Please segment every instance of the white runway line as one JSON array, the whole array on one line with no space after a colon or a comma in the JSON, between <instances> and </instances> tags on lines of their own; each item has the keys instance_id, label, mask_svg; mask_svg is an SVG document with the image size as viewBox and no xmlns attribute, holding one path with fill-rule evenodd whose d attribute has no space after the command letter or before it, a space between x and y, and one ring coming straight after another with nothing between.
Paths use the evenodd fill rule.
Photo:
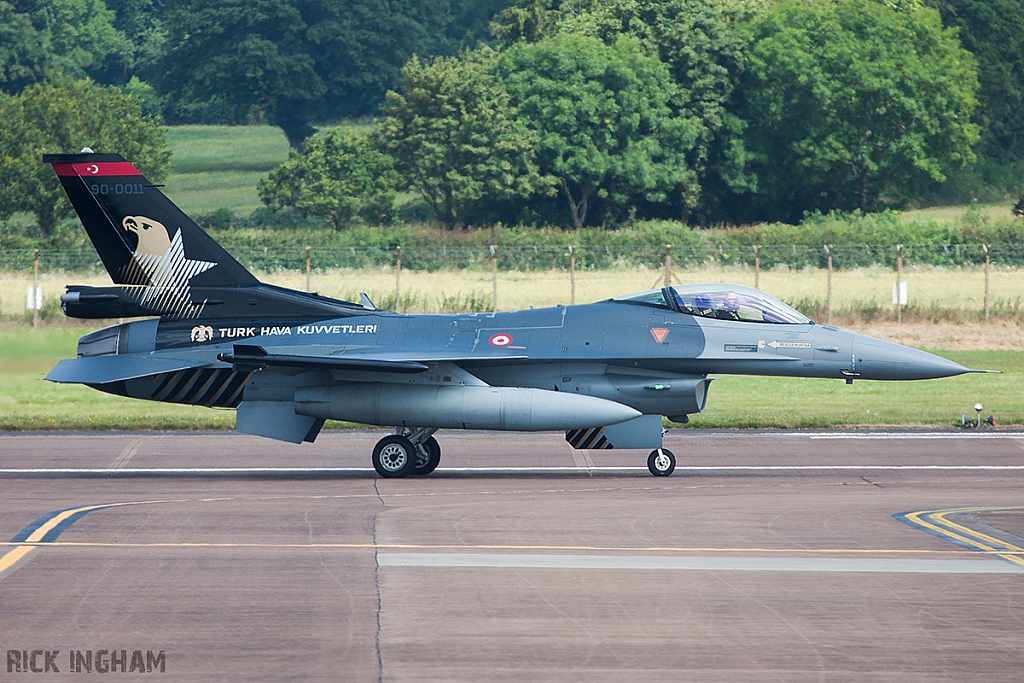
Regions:
<instances>
[{"instance_id":1,"label":"white runway line","mask_svg":"<svg viewBox=\"0 0 1024 683\"><path fill-rule=\"evenodd\" d=\"M44 477L48 476L119 477L201 476L303 476L345 474L375 474L374 468L316 468L284 467L276 468L237 467L233 468L44 468L0 468L0 477ZM690 466L678 465L676 472L725 472L742 471L765 472L815 471L1024 471L1024 465L821 465L731 466ZM649 468L642 466L605 466L585 468L558 466L554 467L440 467L435 471L440 474L543 474L585 476L589 473L647 473Z\"/></svg>"},{"instance_id":2,"label":"white runway line","mask_svg":"<svg viewBox=\"0 0 1024 683\"><path fill-rule=\"evenodd\" d=\"M572 569L618 569L641 570L816 572L869 573L1009 574L1022 574L1024 569L1005 562L992 560L928 560L841 558L713 557L626 556L610 555L538 555L435 553L400 553L380 552L377 557L381 567L442 567Z\"/></svg>"},{"instance_id":3,"label":"white runway line","mask_svg":"<svg viewBox=\"0 0 1024 683\"><path fill-rule=\"evenodd\" d=\"M953 432L929 432L919 433L897 432L849 432L845 433L796 433L791 435L805 437L816 440L912 440L953 439L957 440L1016 439L1024 439L1024 433L1018 432L991 432L987 433Z\"/></svg>"}]
</instances>

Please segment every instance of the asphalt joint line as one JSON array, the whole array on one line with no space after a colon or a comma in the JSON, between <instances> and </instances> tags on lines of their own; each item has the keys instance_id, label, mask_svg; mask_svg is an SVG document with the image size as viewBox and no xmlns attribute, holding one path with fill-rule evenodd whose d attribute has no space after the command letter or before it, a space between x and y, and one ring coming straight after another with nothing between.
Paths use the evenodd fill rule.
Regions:
<instances>
[{"instance_id":1,"label":"asphalt joint line","mask_svg":"<svg viewBox=\"0 0 1024 683\"><path fill-rule=\"evenodd\" d=\"M870 480L863 476L859 477L865 482L871 485L884 490L884 486L876 482L874 482Z\"/></svg>"},{"instance_id":2,"label":"asphalt joint line","mask_svg":"<svg viewBox=\"0 0 1024 683\"><path fill-rule=\"evenodd\" d=\"M377 539L377 524L380 511L374 513L372 528L372 542L374 549L374 580L377 603L376 616L375 648L378 662L378 683L383 683L383 667L381 647L381 626L382 598L380 584L380 570L379 551ZM378 481L375 477L373 481L373 486L378 499L383 507L387 507L378 488Z\"/></svg>"}]
</instances>

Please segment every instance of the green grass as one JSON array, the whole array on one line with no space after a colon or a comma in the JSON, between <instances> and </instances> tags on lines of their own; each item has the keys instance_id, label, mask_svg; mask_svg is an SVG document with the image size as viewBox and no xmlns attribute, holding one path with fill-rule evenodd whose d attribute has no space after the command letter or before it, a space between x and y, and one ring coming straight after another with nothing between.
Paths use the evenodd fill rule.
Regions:
<instances>
[{"instance_id":1,"label":"green grass","mask_svg":"<svg viewBox=\"0 0 1024 683\"><path fill-rule=\"evenodd\" d=\"M249 171L268 172L288 157L288 143L281 129L270 126L213 126L189 125L166 128L168 142L174 152L172 159L175 174L186 174L227 171Z\"/></svg>"},{"instance_id":2,"label":"green grass","mask_svg":"<svg viewBox=\"0 0 1024 683\"><path fill-rule=\"evenodd\" d=\"M984 403L986 415L994 412L998 424L1024 424L1024 351L936 351L967 366L998 370L1004 374L973 374L949 379L914 382L855 382L852 386L836 380L725 376L713 382L706 411L691 418L690 427L750 427L789 428L906 425L952 425L977 402ZM234 411L148 402L107 395L80 385L59 385L44 381L45 374L62 358L74 358L77 338L88 330L80 328L0 329L0 431L33 430L233 429ZM346 425L328 423L328 428Z\"/></svg>"},{"instance_id":3,"label":"green grass","mask_svg":"<svg viewBox=\"0 0 1024 683\"><path fill-rule=\"evenodd\" d=\"M193 216L210 213L226 207L237 215L248 215L263 205L256 191L257 182L288 157L288 143L281 129L269 126L176 126L167 129L168 142L173 151L172 161L173 171L167 182L165 192L183 211Z\"/></svg>"},{"instance_id":4,"label":"green grass","mask_svg":"<svg viewBox=\"0 0 1024 683\"><path fill-rule=\"evenodd\" d=\"M851 386L840 380L726 376L712 383L706 412L690 418L692 427L765 427L798 428L880 425L946 425L958 423L961 414L974 416L973 405L979 401L985 408L985 415L994 414L998 424L1024 424L1024 351L948 351L936 350L937 354L970 367L998 370L1003 374L972 374L938 380L903 382L855 381Z\"/></svg>"},{"instance_id":5,"label":"green grass","mask_svg":"<svg viewBox=\"0 0 1024 683\"><path fill-rule=\"evenodd\" d=\"M968 210L968 205L949 205L902 211L904 218L910 221L923 220L933 220L940 223L954 223L963 219ZM1015 203L1015 199L997 202L987 203L979 203L976 208L978 216L994 220L1007 220L1013 215L1011 210Z\"/></svg>"}]
</instances>

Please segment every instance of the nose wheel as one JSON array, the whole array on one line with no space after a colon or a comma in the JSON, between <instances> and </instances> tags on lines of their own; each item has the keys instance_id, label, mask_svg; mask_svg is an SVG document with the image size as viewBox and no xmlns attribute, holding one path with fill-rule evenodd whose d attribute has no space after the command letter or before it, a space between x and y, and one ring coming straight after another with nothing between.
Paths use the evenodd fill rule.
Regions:
<instances>
[{"instance_id":1,"label":"nose wheel","mask_svg":"<svg viewBox=\"0 0 1024 683\"><path fill-rule=\"evenodd\" d=\"M648 467L651 473L655 476L670 476L676 467L676 459L674 455L670 450L661 448L651 452L648 458Z\"/></svg>"}]
</instances>

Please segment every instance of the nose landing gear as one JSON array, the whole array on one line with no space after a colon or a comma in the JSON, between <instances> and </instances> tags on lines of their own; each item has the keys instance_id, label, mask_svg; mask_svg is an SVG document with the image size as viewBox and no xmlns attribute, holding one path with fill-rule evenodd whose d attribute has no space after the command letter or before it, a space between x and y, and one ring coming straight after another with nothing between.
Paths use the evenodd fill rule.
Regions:
<instances>
[{"instance_id":1,"label":"nose landing gear","mask_svg":"<svg viewBox=\"0 0 1024 683\"><path fill-rule=\"evenodd\" d=\"M647 463L650 471L654 476L670 476L676 467L676 459L673 453L669 449L660 448L650 452Z\"/></svg>"}]
</instances>

